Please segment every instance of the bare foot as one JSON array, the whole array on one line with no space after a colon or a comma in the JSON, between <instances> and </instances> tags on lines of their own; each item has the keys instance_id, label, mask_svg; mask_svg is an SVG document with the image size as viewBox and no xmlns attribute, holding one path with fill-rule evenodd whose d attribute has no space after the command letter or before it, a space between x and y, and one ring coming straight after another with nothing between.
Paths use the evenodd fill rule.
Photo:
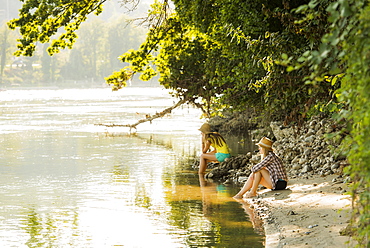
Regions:
<instances>
[{"instance_id":1,"label":"bare foot","mask_svg":"<svg viewBox=\"0 0 370 248\"><path fill-rule=\"evenodd\" d=\"M257 196L257 193L249 193L245 195L245 198L252 198Z\"/></svg>"},{"instance_id":2,"label":"bare foot","mask_svg":"<svg viewBox=\"0 0 370 248\"><path fill-rule=\"evenodd\" d=\"M243 197L244 196L238 194L233 197L235 199L242 199Z\"/></svg>"}]
</instances>

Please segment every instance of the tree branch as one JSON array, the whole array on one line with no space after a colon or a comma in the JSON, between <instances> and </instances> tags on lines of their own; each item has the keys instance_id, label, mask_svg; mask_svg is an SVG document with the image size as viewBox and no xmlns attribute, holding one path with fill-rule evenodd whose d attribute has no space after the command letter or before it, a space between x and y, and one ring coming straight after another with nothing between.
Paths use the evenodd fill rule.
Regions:
<instances>
[{"instance_id":1,"label":"tree branch","mask_svg":"<svg viewBox=\"0 0 370 248\"><path fill-rule=\"evenodd\" d=\"M181 100L171 107L164 109L163 111L152 116L148 115L145 119L142 119L133 124L95 124L96 126L115 127L129 127L130 129L130 133L132 128L136 129L136 126L142 123L148 122L148 121L152 122L153 120L164 116L167 114L171 113L172 110L187 102L187 100L185 99L181 99Z\"/></svg>"}]
</instances>

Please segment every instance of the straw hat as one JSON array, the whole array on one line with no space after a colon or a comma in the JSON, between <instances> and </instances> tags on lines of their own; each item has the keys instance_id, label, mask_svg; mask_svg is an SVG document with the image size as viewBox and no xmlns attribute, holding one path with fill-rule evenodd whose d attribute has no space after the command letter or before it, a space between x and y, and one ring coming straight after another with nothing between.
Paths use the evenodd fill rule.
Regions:
<instances>
[{"instance_id":1,"label":"straw hat","mask_svg":"<svg viewBox=\"0 0 370 248\"><path fill-rule=\"evenodd\" d=\"M200 131L206 134L211 133L211 128L209 124L208 123L204 123L200 128L199 131Z\"/></svg>"},{"instance_id":2,"label":"straw hat","mask_svg":"<svg viewBox=\"0 0 370 248\"><path fill-rule=\"evenodd\" d=\"M256 145L260 146L264 148L272 149L272 147L273 141L265 137L263 137Z\"/></svg>"}]
</instances>

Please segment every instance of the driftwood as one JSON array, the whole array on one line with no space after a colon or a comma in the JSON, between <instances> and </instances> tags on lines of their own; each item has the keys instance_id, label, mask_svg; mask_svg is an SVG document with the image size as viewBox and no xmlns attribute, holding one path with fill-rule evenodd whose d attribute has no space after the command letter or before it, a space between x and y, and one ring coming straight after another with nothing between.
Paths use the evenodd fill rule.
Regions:
<instances>
[{"instance_id":1,"label":"driftwood","mask_svg":"<svg viewBox=\"0 0 370 248\"><path fill-rule=\"evenodd\" d=\"M181 100L171 107L167 108L161 112L151 116L152 115L147 115L145 119L142 119L133 124L95 124L96 126L115 127L129 127L130 129L130 133L133 128L136 129L136 126L142 123L147 122L151 122L155 119L165 116L166 114L170 114L172 110L187 102L187 100L185 99L183 99Z\"/></svg>"}]
</instances>

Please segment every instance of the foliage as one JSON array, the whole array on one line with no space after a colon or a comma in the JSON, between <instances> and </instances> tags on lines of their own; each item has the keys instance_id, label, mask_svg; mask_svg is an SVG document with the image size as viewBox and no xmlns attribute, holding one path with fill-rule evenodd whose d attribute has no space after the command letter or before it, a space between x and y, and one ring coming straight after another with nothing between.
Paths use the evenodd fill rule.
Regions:
<instances>
[{"instance_id":1,"label":"foliage","mask_svg":"<svg viewBox=\"0 0 370 248\"><path fill-rule=\"evenodd\" d=\"M20 26L19 30L23 38L19 39L18 50L16 54L18 56L30 56L34 54L37 42L44 43L48 43L53 35L56 35L58 31L61 27L64 27L65 32L60 35L59 38L54 40L48 50L49 54L53 54L59 52L61 48L72 48L77 36L75 32L80 26L82 22L86 21L87 15L91 13L100 14L102 10L102 5L107 0L81 1L53 1L31 0L25 0L19 14L19 18L13 20L8 23L10 28L13 29Z\"/></svg>"},{"instance_id":2,"label":"foliage","mask_svg":"<svg viewBox=\"0 0 370 248\"><path fill-rule=\"evenodd\" d=\"M122 88L122 87L126 87L127 84L126 83L132 76L132 72L128 71L125 69L120 69L122 70L113 73L113 74L106 78L107 83L110 85L112 85L112 90L115 91L116 91Z\"/></svg>"},{"instance_id":3,"label":"foliage","mask_svg":"<svg viewBox=\"0 0 370 248\"><path fill-rule=\"evenodd\" d=\"M169 11L168 0L162 2L155 1L149 14L151 27L144 42L135 50L129 50L120 57L121 61L130 64L105 79L116 89L121 88L137 72L142 80L148 80L159 74L160 83L165 87L173 90L174 95L202 108L207 117L218 114L221 110L238 111L252 108L263 120L282 120L299 123L305 119L320 112L328 114L332 113L348 123L349 133L342 146L348 153L348 158L351 163L346 172L354 179L353 196L356 201L354 220L359 220L356 232L360 247L368 244L370 195L368 191L358 191L362 187L369 188L370 175L369 136L369 62L369 2L364 0L287 0L283 1L251 0L174 0L175 12ZM54 40L48 50L51 55L66 47L71 48L77 37L75 32L90 13L100 14L104 0L66 2L54 1L36 1L26 0L20 12L20 18L8 23L11 28L19 27L22 35L17 55L34 55L36 42L47 43L60 27L64 27L65 31L59 38Z\"/></svg>"},{"instance_id":4,"label":"foliage","mask_svg":"<svg viewBox=\"0 0 370 248\"><path fill-rule=\"evenodd\" d=\"M148 80L159 74L161 84L173 90L176 96L185 98L202 108L207 116L215 115L226 109L237 111L251 108L263 114L265 120L285 119L287 121L298 121L314 113L313 106L322 106L331 100L335 86L329 82L324 82L320 85L304 84L303 79L309 72L310 68L303 66L287 72L284 66L284 56L293 60L301 56L303 51L318 46L320 34L327 28L322 5L318 5L317 18L308 18L304 24L296 22L303 14L290 11L308 2L306 0L284 1L285 2L260 0L256 1L207 0L209 1L174 1L176 13L170 14L167 0L162 4L155 2L149 18L153 24L144 43L135 51L129 51L121 57L122 61L131 63L128 71L141 74L141 80ZM56 1L41 4L37 1L27 1L20 12L20 18L9 22L12 28L19 26L23 37L17 54L31 55L35 52L35 42L48 42L60 27L65 26L65 32L59 38L54 40L48 51L52 54L61 48L72 47L76 37L76 31L89 13L101 13L103 1L94 0L88 3L84 1L64 4ZM119 75L126 79L125 70L111 76L115 78Z\"/></svg>"},{"instance_id":5,"label":"foliage","mask_svg":"<svg viewBox=\"0 0 370 248\"><path fill-rule=\"evenodd\" d=\"M212 1L174 1L176 8L176 13L170 16L159 26L152 28L148 34L147 39L138 50L125 53L122 57L122 61L131 63L130 69L135 72L142 73L141 78L147 80L159 73L161 84L168 88L173 89L176 96L185 97L196 104L201 99L203 104L199 104L207 115L211 116L225 109L236 111L252 108L261 113L265 120L278 119L285 119L289 121L296 121L304 119L308 114L314 114L314 106L323 106L331 100L336 86L327 81L320 85L304 84L303 79L309 72L310 68L303 66L295 70L286 71L283 57L289 55L291 59L298 58L302 52L319 45L319 33L327 28L323 12L320 12L320 22L315 19L315 23L304 24L295 22L301 14L295 14L290 11L306 1L291 1L282 3L277 1L238 1L214 0ZM156 4L153 12L160 12L161 5Z\"/></svg>"},{"instance_id":6,"label":"foliage","mask_svg":"<svg viewBox=\"0 0 370 248\"><path fill-rule=\"evenodd\" d=\"M349 148L348 157L350 164L346 171L353 179L352 194L354 200L353 225L356 234L355 236L359 242L359 247L369 247L370 243L369 237L370 231L370 149L370 108L369 104L370 98L370 80L369 76L370 54L370 46L368 34L370 31L370 7L368 1L355 1L341 2L339 1L336 6L332 6L331 13L335 14L336 19L333 19L333 31L332 36L340 42L341 50L338 57L346 63L346 70L345 76L342 81L342 86L338 92L340 99L349 104L349 109L341 111L341 117L346 119L351 125L349 127L350 134L341 146ZM339 27L346 27L339 30Z\"/></svg>"},{"instance_id":7,"label":"foliage","mask_svg":"<svg viewBox=\"0 0 370 248\"><path fill-rule=\"evenodd\" d=\"M307 76L308 83L316 85L320 84L329 78L332 84L341 86L335 92L338 101L333 101L333 110L338 121L348 123L342 132L349 133L341 144L342 150L346 151L350 166L346 167L345 172L352 178L352 193L353 203L352 232L358 243L357 247L369 247L370 219L370 178L370 108L368 103L370 99L370 82L369 75L370 55L369 51L370 47L368 35L370 31L370 7L368 1L343 1L339 0L332 3L327 7L331 24L323 37L318 49L305 52L299 60L302 64L295 64L296 69L302 66L310 66L311 74ZM309 10L309 6L300 6L300 10ZM318 1L311 1L309 5L314 5Z\"/></svg>"},{"instance_id":8,"label":"foliage","mask_svg":"<svg viewBox=\"0 0 370 248\"><path fill-rule=\"evenodd\" d=\"M121 56L122 61L130 63L131 70L141 73L141 79L148 80L159 72L160 76L159 82L166 88L173 89L176 96L187 100L194 103L202 99L207 103L203 109L206 115L210 115L210 105L214 100L214 95L222 93L222 89L213 87L204 73L206 66L214 60L209 51L213 51L218 49L217 44L208 41L198 32L189 28L184 27L175 15L166 20L166 24L155 29L151 29L148 35L146 42L141 45L140 49L136 51L132 50ZM150 53L157 53L156 57Z\"/></svg>"}]
</instances>

